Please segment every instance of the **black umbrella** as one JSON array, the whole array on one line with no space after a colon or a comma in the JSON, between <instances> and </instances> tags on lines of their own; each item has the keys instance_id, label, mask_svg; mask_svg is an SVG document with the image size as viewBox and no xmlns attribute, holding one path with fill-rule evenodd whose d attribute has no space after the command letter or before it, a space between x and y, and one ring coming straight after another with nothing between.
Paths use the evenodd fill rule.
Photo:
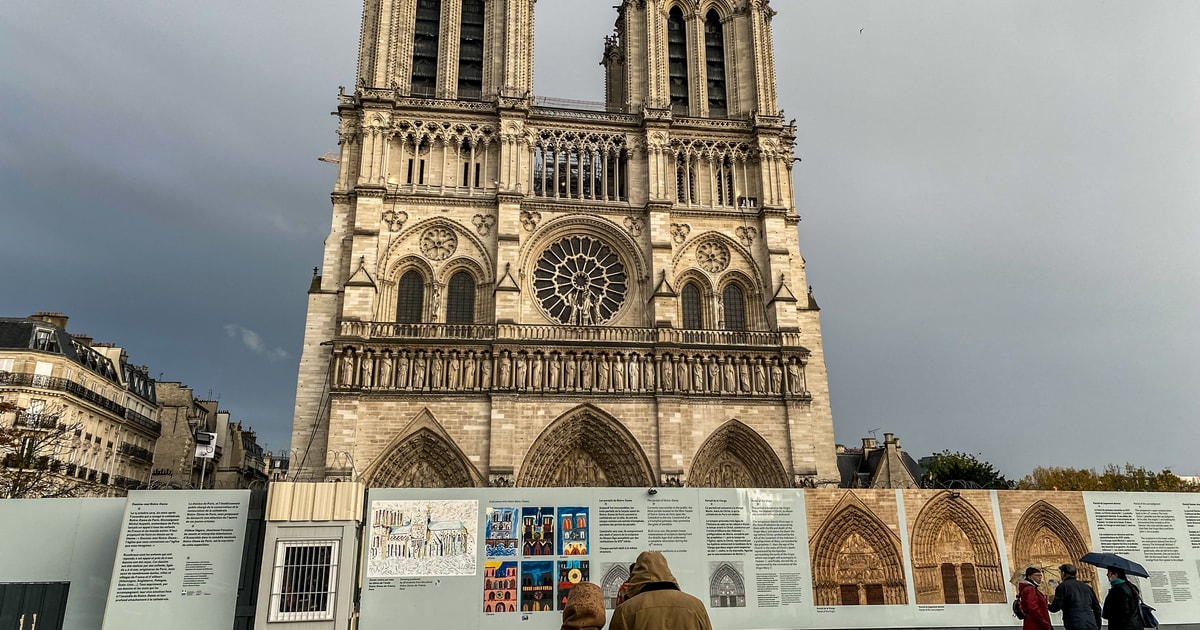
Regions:
<instances>
[{"instance_id":1,"label":"black umbrella","mask_svg":"<svg viewBox=\"0 0 1200 630\"><path fill-rule=\"evenodd\" d=\"M1080 559L1081 561L1098 567L1119 569L1130 575L1149 578L1149 574L1143 566L1138 563L1115 554L1105 553L1089 552Z\"/></svg>"}]
</instances>

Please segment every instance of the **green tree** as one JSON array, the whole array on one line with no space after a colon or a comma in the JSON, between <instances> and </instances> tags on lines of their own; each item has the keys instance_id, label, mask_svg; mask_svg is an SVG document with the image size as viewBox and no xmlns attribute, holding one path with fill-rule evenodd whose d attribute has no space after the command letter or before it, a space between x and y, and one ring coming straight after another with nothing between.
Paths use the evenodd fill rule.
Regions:
<instances>
[{"instance_id":1,"label":"green tree","mask_svg":"<svg viewBox=\"0 0 1200 630\"><path fill-rule=\"evenodd\" d=\"M927 487L954 488L1012 489L1013 485L990 463L980 459L973 454L945 451L920 459L920 464L927 470L926 483Z\"/></svg>"},{"instance_id":2,"label":"green tree","mask_svg":"<svg viewBox=\"0 0 1200 630\"><path fill-rule=\"evenodd\" d=\"M29 413L11 403L0 402L0 498L41 498L78 496L85 485L80 481L63 475L65 461L75 447L74 438L78 425L68 425L61 422L61 412Z\"/></svg>"},{"instance_id":3,"label":"green tree","mask_svg":"<svg viewBox=\"0 0 1200 630\"><path fill-rule=\"evenodd\" d=\"M1186 481L1167 469L1157 473L1146 468L1127 463L1123 466L1108 464L1101 474L1093 469L1077 469L1061 467L1038 467L1020 481L1017 488L1034 490L1087 491L1160 492L1200 492L1200 484Z\"/></svg>"}]
</instances>

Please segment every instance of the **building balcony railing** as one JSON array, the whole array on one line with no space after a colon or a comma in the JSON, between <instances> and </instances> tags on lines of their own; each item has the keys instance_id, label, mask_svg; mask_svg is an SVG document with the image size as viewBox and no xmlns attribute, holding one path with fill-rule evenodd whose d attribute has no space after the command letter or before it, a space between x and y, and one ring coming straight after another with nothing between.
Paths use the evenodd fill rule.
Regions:
<instances>
[{"instance_id":1,"label":"building balcony railing","mask_svg":"<svg viewBox=\"0 0 1200 630\"><path fill-rule=\"evenodd\" d=\"M66 430L65 424L61 423L61 415L56 413L34 413L23 411L17 411L13 426L31 429L54 430Z\"/></svg>"},{"instance_id":2,"label":"building balcony railing","mask_svg":"<svg viewBox=\"0 0 1200 630\"><path fill-rule=\"evenodd\" d=\"M126 442L122 442L119 447L118 451L119 453L144 462L149 463L153 463L153 453L148 449Z\"/></svg>"},{"instance_id":3,"label":"building balcony railing","mask_svg":"<svg viewBox=\"0 0 1200 630\"><path fill-rule=\"evenodd\" d=\"M403 324L387 322L370 322L349 321L341 323L341 337L373 341L402 340L507 342L583 342L615 344L699 346L800 347L800 334L795 332L704 330L599 326L563 326L508 324L486 325L430 324Z\"/></svg>"},{"instance_id":4,"label":"building balcony railing","mask_svg":"<svg viewBox=\"0 0 1200 630\"><path fill-rule=\"evenodd\" d=\"M5 385L23 387L32 387L69 393L77 398L84 400L121 417L130 422L143 428L152 433L155 438L161 435L161 424L149 418L80 385L67 379L23 373L10 372L0 375L0 385Z\"/></svg>"}]
</instances>

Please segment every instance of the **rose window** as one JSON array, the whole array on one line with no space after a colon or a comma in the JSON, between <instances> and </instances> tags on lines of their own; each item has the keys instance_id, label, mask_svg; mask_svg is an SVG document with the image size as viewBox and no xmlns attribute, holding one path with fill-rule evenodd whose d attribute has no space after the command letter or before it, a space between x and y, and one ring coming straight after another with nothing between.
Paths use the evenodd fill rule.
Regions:
<instances>
[{"instance_id":1,"label":"rose window","mask_svg":"<svg viewBox=\"0 0 1200 630\"><path fill-rule=\"evenodd\" d=\"M441 227L434 227L425 231L421 239L420 248L423 254L431 260L439 261L444 260L453 254L457 247L457 238L452 230Z\"/></svg>"},{"instance_id":2,"label":"rose window","mask_svg":"<svg viewBox=\"0 0 1200 630\"><path fill-rule=\"evenodd\" d=\"M730 254L728 248L723 244L717 241L713 240L701 244L697 249L696 256L701 267L706 271L713 273L717 273L727 268L730 260Z\"/></svg>"},{"instance_id":3,"label":"rose window","mask_svg":"<svg viewBox=\"0 0 1200 630\"><path fill-rule=\"evenodd\" d=\"M564 238L548 247L539 259L532 275L537 302L550 318L566 325L589 325L602 324L611 320L624 304L627 290L627 276L624 266L608 246L597 240L583 235Z\"/></svg>"}]
</instances>

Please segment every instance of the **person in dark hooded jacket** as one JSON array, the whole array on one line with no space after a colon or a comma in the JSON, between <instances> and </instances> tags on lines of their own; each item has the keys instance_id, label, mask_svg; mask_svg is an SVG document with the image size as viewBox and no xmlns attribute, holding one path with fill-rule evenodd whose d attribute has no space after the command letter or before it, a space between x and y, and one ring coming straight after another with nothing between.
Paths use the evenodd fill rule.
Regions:
<instances>
[{"instance_id":1,"label":"person in dark hooded jacket","mask_svg":"<svg viewBox=\"0 0 1200 630\"><path fill-rule=\"evenodd\" d=\"M704 603L695 597L681 591L662 553L655 551L646 551L638 556L629 582L628 599L613 611L609 630L713 630Z\"/></svg>"},{"instance_id":2,"label":"person in dark hooded jacket","mask_svg":"<svg viewBox=\"0 0 1200 630\"><path fill-rule=\"evenodd\" d=\"M1059 567L1063 580L1056 588L1053 599L1048 608L1051 613L1062 611L1064 630L1099 630L1101 623L1101 606L1094 590L1088 585L1077 579L1077 568L1072 564L1064 564Z\"/></svg>"},{"instance_id":3,"label":"person in dark hooded jacket","mask_svg":"<svg viewBox=\"0 0 1200 630\"><path fill-rule=\"evenodd\" d=\"M1107 574L1111 587L1103 603L1102 612L1103 618L1108 620L1108 630L1143 630L1144 626L1142 620L1140 609L1141 599L1139 590L1129 582L1124 570L1109 567Z\"/></svg>"}]
</instances>

